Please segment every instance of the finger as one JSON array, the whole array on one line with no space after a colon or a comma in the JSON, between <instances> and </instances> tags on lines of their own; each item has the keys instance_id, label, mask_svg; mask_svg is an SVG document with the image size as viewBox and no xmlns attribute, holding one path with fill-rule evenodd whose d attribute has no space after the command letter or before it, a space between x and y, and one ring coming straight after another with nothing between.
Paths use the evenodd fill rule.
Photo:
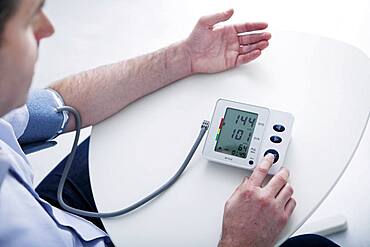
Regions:
<instances>
[{"instance_id":1,"label":"finger","mask_svg":"<svg viewBox=\"0 0 370 247\"><path fill-rule=\"evenodd\" d=\"M233 192L229 199L229 201L235 199L233 198L238 198L239 195L243 187L244 187L247 182L249 178L247 177L248 176L244 177L242 181Z\"/></svg>"},{"instance_id":2,"label":"finger","mask_svg":"<svg viewBox=\"0 0 370 247\"><path fill-rule=\"evenodd\" d=\"M261 50L257 49L258 50L255 50L246 54L244 54L238 55L235 66L240 66L240 65L248 63L255 59L261 55Z\"/></svg>"},{"instance_id":3,"label":"finger","mask_svg":"<svg viewBox=\"0 0 370 247\"><path fill-rule=\"evenodd\" d=\"M199 19L199 24L203 26L213 26L218 23L221 22L225 21L229 19L230 19L234 12L234 10L232 9L230 9L224 12L220 12L215 14L204 16Z\"/></svg>"},{"instance_id":4,"label":"finger","mask_svg":"<svg viewBox=\"0 0 370 247\"><path fill-rule=\"evenodd\" d=\"M238 185L237 190L242 188L245 187L248 182L249 178L250 177L245 176L240 184Z\"/></svg>"},{"instance_id":5,"label":"finger","mask_svg":"<svg viewBox=\"0 0 370 247\"><path fill-rule=\"evenodd\" d=\"M250 177L245 176L243 179L241 184L239 185L242 185L248 182L249 178Z\"/></svg>"},{"instance_id":6,"label":"finger","mask_svg":"<svg viewBox=\"0 0 370 247\"><path fill-rule=\"evenodd\" d=\"M269 196L276 197L279 192L287 183L287 181L289 177L289 172L286 168L282 168L279 172L275 174L265 187L266 192Z\"/></svg>"},{"instance_id":7,"label":"finger","mask_svg":"<svg viewBox=\"0 0 370 247\"><path fill-rule=\"evenodd\" d=\"M268 47L269 43L269 42L265 40L257 43L243 46L240 46L239 50L239 54L245 54L257 49L262 50Z\"/></svg>"},{"instance_id":8,"label":"finger","mask_svg":"<svg viewBox=\"0 0 370 247\"><path fill-rule=\"evenodd\" d=\"M238 36L240 46L241 45L245 45L250 44L257 43L263 40L268 40L271 38L271 34L266 32L263 33L251 34L250 34Z\"/></svg>"},{"instance_id":9,"label":"finger","mask_svg":"<svg viewBox=\"0 0 370 247\"><path fill-rule=\"evenodd\" d=\"M290 198L285 207L285 213L290 217L292 214L296 206L296 202L295 199L291 198Z\"/></svg>"},{"instance_id":10,"label":"finger","mask_svg":"<svg viewBox=\"0 0 370 247\"><path fill-rule=\"evenodd\" d=\"M259 165L255 168L248 181L249 184L253 186L261 186L261 185L267 174L273 163L274 159L274 155L270 154L267 154L262 160Z\"/></svg>"},{"instance_id":11,"label":"finger","mask_svg":"<svg viewBox=\"0 0 370 247\"><path fill-rule=\"evenodd\" d=\"M294 191L292 187L287 183L281 190L278 194L276 198L280 204L280 206L281 204L284 208L285 206L292 196Z\"/></svg>"},{"instance_id":12,"label":"finger","mask_svg":"<svg viewBox=\"0 0 370 247\"><path fill-rule=\"evenodd\" d=\"M254 31L263 30L267 28L268 26L268 24L263 22L255 22L253 23L245 23L235 24L234 27L237 32L237 33L241 33Z\"/></svg>"}]
</instances>

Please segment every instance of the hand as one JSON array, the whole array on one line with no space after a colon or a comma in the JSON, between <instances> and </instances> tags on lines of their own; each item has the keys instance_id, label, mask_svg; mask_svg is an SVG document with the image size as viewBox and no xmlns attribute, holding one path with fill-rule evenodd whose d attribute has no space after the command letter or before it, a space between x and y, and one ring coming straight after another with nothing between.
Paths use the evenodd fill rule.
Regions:
<instances>
[{"instance_id":1,"label":"hand","mask_svg":"<svg viewBox=\"0 0 370 247\"><path fill-rule=\"evenodd\" d=\"M233 8L228 11L201 17L190 35L184 43L191 60L191 73L212 73L224 71L249 62L260 56L262 50L268 46L268 41L271 37L271 34L265 32L253 34L248 34L248 32L266 29L268 23L246 23L214 28L216 24L228 20L234 13Z\"/></svg>"},{"instance_id":2,"label":"hand","mask_svg":"<svg viewBox=\"0 0 370 247\"><path fill-rule=\"evenodd\" d=\"M295 200L291 197L293 193L293 189L287 182L289 175L288 169L284 168L277 173L262 189L261 186L273 162L274 156L269 153L262 161L253 172L251 176L243 181L232 195L225 205L223 222L222 237L219 243L219 247L238 247L251 246L255 247L262 246L273 246L292 213L296 205Z\"/></svg>"}]
</instances>

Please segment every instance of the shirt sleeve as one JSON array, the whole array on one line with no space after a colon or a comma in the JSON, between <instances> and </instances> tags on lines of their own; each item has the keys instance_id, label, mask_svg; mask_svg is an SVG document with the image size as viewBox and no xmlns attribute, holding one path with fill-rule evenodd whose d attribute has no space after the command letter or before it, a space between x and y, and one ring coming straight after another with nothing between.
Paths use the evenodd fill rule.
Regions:
<instances>
[{"instance_id":1,"label":"shirt sleeve","mask_svg":"<svg viewBox=\"0 0 370 247\"><path fill-rule=\"evenodd\" d=\"M22 107L15 109L8 113L4 116L2 118L6 121L12 126L15 136L18 138L23 135L25 131L28 124L29 118L29 113L27 108L26 105L22 106Z\"/></svg>"},{"instance_id":2,"label":"shirt sleeve","mask_svg":"<svg viewBox=\"0 0 370 247\"><path fill-rule=\"evenodd\" d=\"M64 106L64 102L62 97L55 91L51 89L37 89L30 92L26 105L29 116L27 125L22 135L18 139L19 143L24 144L39 142L50 140L62 133L67 124L68 118L68 114L64 112L57 112L56 109L57 107Z\"/></svg>"}]
</instances>

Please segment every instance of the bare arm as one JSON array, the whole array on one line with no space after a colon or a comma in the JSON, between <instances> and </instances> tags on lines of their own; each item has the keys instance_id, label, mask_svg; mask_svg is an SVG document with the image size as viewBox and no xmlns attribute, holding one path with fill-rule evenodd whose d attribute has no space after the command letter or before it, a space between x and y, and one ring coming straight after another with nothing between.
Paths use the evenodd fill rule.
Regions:
<instances>
[{"instance_id":1,"label":"bare arm","mask_svg":"<svg viewBox=\"0 0 370 247\"><path fill-rule=\"evenodd\" d=\"M268 33L248 34L247 32L266 29L267 23L246 23L214 28L215 24L228 20L233 14L233 10L201 17L191 34L186 40L149 54L117 63L104 66L72 76L57 82L51 87L62 95L66 104L75 107L81 114L83 127L96 124L116 113L134 101L173 82L196 73L214 73L230 69L253 60L259 56L262 50L268 46L268 41L272 35ZM74 122L70 121L66 131L74 130Z\"/></svg>"},{"instance_id":2,"label":"bare arm","mask_svg":"<svg viewBox=\"0 0 370 247\"><path fill-rule=\"evenodd\" d=\"M179 43L155 52L135 58L109 65L102 66L67 78L57 82L51 87L62 95L66 104L75 107L81 114L83 127L93 125L109 117L136 100L175 81L190 75L191 71L190 60L183 47L183 43ZM74 121L69 121L67 131L74 130Z\"/></svg>"}]
</instances>

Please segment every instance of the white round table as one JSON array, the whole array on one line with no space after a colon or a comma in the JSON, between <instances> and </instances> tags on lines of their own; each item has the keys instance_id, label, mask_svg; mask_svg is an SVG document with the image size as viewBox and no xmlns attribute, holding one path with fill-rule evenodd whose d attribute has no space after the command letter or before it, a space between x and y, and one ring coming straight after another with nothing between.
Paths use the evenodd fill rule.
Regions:
<instances>
[{"instance_id":1,"label":"white round table","mask_svg":"<svg viewBox=\"0 0 370 247\"><path fill-rule=\"evenodd\" d=\"M298 203L295 211L279 239L279 244L297 230L326 197L350 162L367 124L370 108L370 59L356 48L341 42L301 33L281 32L274 34L270 47L257 61L228 72L212 75L198 75L177 82L130 105L119 113L93 128L90 147L90 177L95 200L99 211L112 211L129 205L151 192L174 174L186 156L198 133L203 119L210 119L217 99L223 98L290 112L295 116L292 138L284 165L291 171L290 183L295 189L294 196ZM126 216L102 220L116 246L216 246L220 236L224 204L244 176L248 175L247 171L206 161L201 155L204 139L188 167L177 183L160 197Z\"/></svg>"}]
</instances>

